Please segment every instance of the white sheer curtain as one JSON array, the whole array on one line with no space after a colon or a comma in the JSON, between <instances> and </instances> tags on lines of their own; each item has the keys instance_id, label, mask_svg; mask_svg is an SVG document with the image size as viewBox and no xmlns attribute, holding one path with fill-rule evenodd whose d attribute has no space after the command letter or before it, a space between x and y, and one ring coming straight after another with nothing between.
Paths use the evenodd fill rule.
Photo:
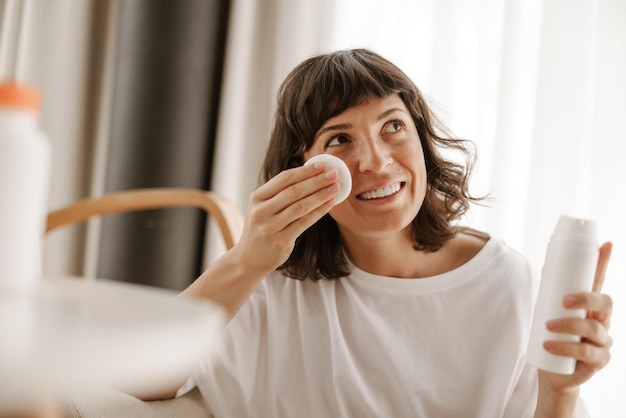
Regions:
<instances>
[{"instance_id":1,"label":"white sheer curtain","mask_svg":"<svg viewBox=\"0 0 626 418\"><path fill-rule=\"evenodd\" d=\"M624 417L626 412L621 371L626 370L626 334L622 321L626 308L626 263L623 256L626 245L626 220L623 215L623 186L626 182L626 148L622 126L626 112L626 3L622 0L385 0L290 1L286 0L234 0L222 110L219 126L214 189L224 194L245 209L249 193L254 190L271 123L276 89L281 80L294 65L312 54L340 48L370 47L398 64L412 77L456 135L475 141L480 158L471 187L475 194L489 193L494 199L488 208L475 207L464 222L505 239L540 269L550 232L561 212L598 219L600 239L614 241L614 252L604 290L613 296L615 303L613 335L615 340L612 363L584 386L583 395L594 417Z\"/></svg>"},{"instance_id":2,"label":"white sheer curtain","mask_svg":"<svg viewBox=\"0 0 626 418\"><path fill-rule=\"evenodd\" d=\"M40 1L28 0L28 17L25 22L26 36L24 47L24 81L41 89L43 99L42 126L50 138L53 152L49 197L49 209L55 209L89 195L92 188L95 193L102 183L100 166L104 163L108 124L109 84L112 72L111 68L112 60L108 58L115 43L114 31L104 29L112 25L116 0L107 2L64 0ZM43 268L46 275L80 274L85 270L85 258L91 261L93 257L85 247L85 231L79 228L66 228L45 238ZM94 34L103 34L102 39L97 38ZM19 2L12 1L14 8Z\"/></svg>"}]
</instances>

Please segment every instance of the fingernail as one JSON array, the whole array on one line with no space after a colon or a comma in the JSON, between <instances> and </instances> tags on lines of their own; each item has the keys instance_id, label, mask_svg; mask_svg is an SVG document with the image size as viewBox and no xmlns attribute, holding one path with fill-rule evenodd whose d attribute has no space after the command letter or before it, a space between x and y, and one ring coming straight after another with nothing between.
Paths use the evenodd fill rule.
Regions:
<instances>
[{"instance_id":1,"label":"fingernail","mask_svg":"<svg viewBox=\"0 0 626 418\"><path fill-rule=\"evenodd\" d=\"M322 162L315 162L313 165L314 168L319 170L320 169L323 167L324 163Z\"/></svg>"},{"instance_id":2,"label":"fingernail","mask_svg":"<svg viewBox=\"0 0 626 418\"><path fill-rule=\"evenodd\" d=\"M556 329L559 327L560 321L558 320L550 320L546 322L546 328L552 330Z\"/></svg>"},{"instance_id":3,"label":"fingernail","mask_svg":"<svg viewBox=\"0 0 626 418\"><path fill-rule=\"evenodd\" d=\"M331 192L335 192L339 191L339 184L337 183L333 183L327 187L327 190Z\"/></svg>"},{"instance_id":4,"label":"fingernail","mask_svg":"<svg viewBox=\"0 0 626 418\"><path fill-rule=\"evenodd\" d=\"M574 296L565 296L563 302L565 307L566 306L571 306L575 304L576 302L576 297Z\"/></svg>"},{"instance_id":5,"label":"fingernail","mask_svg":"<svg viewBox=\"0 0 626 418\"><path fill-rule=\"evenodd\" d=\"M335 179L338 177L338 173L336 169L331 169L333 170L330 170L325 173L325 177L328 179Z\"/></svg>"}]
</instances>

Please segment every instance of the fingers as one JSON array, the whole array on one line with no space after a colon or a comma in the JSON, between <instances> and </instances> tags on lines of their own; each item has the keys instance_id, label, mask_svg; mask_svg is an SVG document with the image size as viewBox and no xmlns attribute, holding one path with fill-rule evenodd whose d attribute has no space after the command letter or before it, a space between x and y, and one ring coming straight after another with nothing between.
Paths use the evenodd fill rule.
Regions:
<instances>
[{"instance_id":1,"label":"fingers","mask_svg":"<svg viewBox=\"0 0 626 418\"><path fill-rule=\"evenodd\" d=\"M590 343L579 343L559 341L546 341L544 344L544 348L549 352L555 355L573 358L582 363L589 369L593 371L599 370L606 366L610 360L610 354L609 347L605 346L600 347Z\"/></svg>"},{"instance_id":2,"label":"fingers","mask_svg":"<svg viewBox=\"0 0 626 418\"><path fill-rule=\"evenodd\" d=\"M603 324L596 320L573 318L563 318L554 320L548 321L546 325L548 330L555 333L560 333L580 336L585 342L598 346L610 348L612 344L612 339L609 335L607 328Z\"/></svg>"},{"instance_id":3,"label":"fingers","mask_svg":"<svg viewBox=\"0 0 626 418\"><path fill-rule=\"evenodd\" d=\"M599 255L594 280L592 291L595 292L600 292L602 288L605 278L608 265L612 251L612 242L606 242L599 248Z\"/></svg>"},{"instance_id":4,"label":"fingers","mask_svg":"<svg viewBox=\"0 0 626 418\"><path fill-rule=\"evenodd\" d=\"M278 223L287 227L295 223L295 224L303 226L303 230L307 228L317 221L322 216L331 209L334 203L333 195L334 197L339 190L339 186L336 182L320 190L315 193L294 201L279 212L275 214L276 220Z\"/></svg>"},{"instance_id":5,"label":"fingers","mask_svg":"<svg viewBox=\"0 0 626 418\"><path fill-rule=\"evenodd\" d=\"M325 171L325 164L321 162L283 171L274 177L251 194L242 235L236 247L246 254L246 269L257 272L269 272L285 262L291 253L298 236L332 209L335 197L339 190L337 169Z\"/></svg>"},{"instance_id":6,"label":"fingers","mask_svg":"<svg viewBox=\"0 0 626 418\"><path fill-rule=\"evenodd\" d=\"M290 249L298 236L331 210L334 204L333 198L339 192L338 173L335 169L326 171L324 162L318 162L313 164L286 170L277 175L251 194L244 229L242 240L261 243L263 247L272 247L281 254Z\"/></svg>"},{"instance_id":7,"label":"fingers","mask_svg":"<svg viewBox=\"0 0 626 418\"><path fill-rule=\"evenodd\" d=\"M592 373L606 366L610 359L610 351L613 341L608 332L613 304L611 297L605 294L587 292L569 295L564 298L563 304L567 309L585 309L588 313L586 318L569 317L547 321L546 326L549 331L559 334L575 335L581 338L581 342L561 341L545 341L544 348L552 354L573 358L580 362L578 367L583 367L588 371L584 373Z\"/></svg>"},{"instance_id":8,"label":"fingers","mask_svg":"<svg viewBox=\"0 0 626 418\"><path fill-rule=\"evenodd\" d=\"M331 170L324 172L325 165L322 161L314 164L283 171L269 181L252 194L251 199L253 202L265 204L264 209L272 215L277 214L295 203L299 204L301 200L337 182L338 178L337 170ZM324 201L329 199L329 196L334 196L335 190L331 188ZM296 212L301 214L304 213L301 209ZM310 200L302 203L309 203L313 202Z\"/></svg>"},{"instance_id":9,"label":"fingers","mask_svg":"<svg viewBox=\"0 0 626 418\"><path fill-rule=\"evenodd\" d=\"M334 199L332 199L326 201L320 206L303 216L296 216L294 220L290 224L286 226L285 231L287 233L295 238L303 233L303 232L314 224L326 214L334 205ZM328 187L329 191L332 189L332 194L336 195L339 190L339 185L335 184ZM284 217L288 220L293 219L295 217L287 213L282 213L277 216ZM302 209L297 208L293 211L297 212Z\"/></svg>"},{"instance_id":10,"label":"fingers","mask_svg":"<svg viewBox=\"0 0 626 418\"><path fill-rule=\"evenodd\" d=\"M610 320L613 308L613 301L610 295L598 293L580 293L576 294L568 295L564 298L564 306L568 309L583 309L588 312L587 317L589 319L594 319L603 323L608 328L610 324Z\"/></svg>"},{"instance_id":11,"label":"fingers","mask_svg":"<svg viewBox=\"0 0 626 418\"><path fill-rule=\"evenodd\" d=\"M613 343L612 339L608 332L608 326L604 323L598 320L590 318L563 318L549 321L545 324L550 332L574 335L581 337L581 342L557 341L549 340L544 343L544 348L549 352L556 355L573 358L582 363L589 371L594 372L606 366L610 359L610 349ZM596 304L601 298L590 298L591 304ZM589 294L595 296L607 296L598 294Z\"/></svg>"},{"instance_id":12,"label":"fingers","mask_svg":"<svg viewBox=\"0 0 626 418\"><path fill-rule=\"evenodd\" d=\"M292 203L316 191L337 181L338 176L336 170L324 171L325 165L322 161L315 164L284 170L271 179L252 193L251 198L252 203L266 202L271 204L273 213L277 213Z\"/></svg>"},{"instance_id":13,"label":"fingers","mask_svg":"<svg viewBox=\"0 0 626 418\"><path fill-rule=\"evenodd\" d=\"M324 173L325 165L323 162L318 162L313 164L286 170L282 171L254 192L254 194L259 201L263 201L271 199L289 187L311 178L314 176Z\"/></svg>"},{"instance_id":14,"label":"fingers","mask_svg":"<svg viewBox=\"0 0 626 418\"><path fill-rule=\"evenodd\" d=\"M604 282L608 265L612 250L612 244L608 242L600 246L592 290L593 291L568 295L563 300L563 306L568 309L577 310L583 310L587 312L586 318L570 317L548 321L546 326L549 331L559 334L574 335L580 337L580 342L551 340L544 342L544 348L549 352L555 355L577 359L576 371L573 378L563 380L564 376L558 376L562 384L571 385L575 378L577 382L584 382L596 372L606 366L610 360L610 349L613 343L608 331L612 313L613 302L610 296L600 293ZM558 383L559 381L552 376L553 381Z\"/></svg>"}]
</instances>

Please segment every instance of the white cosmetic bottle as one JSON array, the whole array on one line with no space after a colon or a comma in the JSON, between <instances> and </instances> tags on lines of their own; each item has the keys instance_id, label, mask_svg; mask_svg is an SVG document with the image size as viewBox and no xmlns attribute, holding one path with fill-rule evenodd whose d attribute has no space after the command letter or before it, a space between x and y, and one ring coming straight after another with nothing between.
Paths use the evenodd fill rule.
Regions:
<instances>
[{"instance_id":1,"label":"white cosmetic bottle","mask_svg":"<svg viewBox=\"0 0 626 418\"><path fill-rule=\"evenodd\" d=\"M47 206L49 175L51 160L51 147L47 137L39 127L38 120L40 109L40 99L38 91L32 88L9 81L0 83L0 295L30 292L37 286L41 272L41 256Z\"/></svg>"},{"instance_id":2,"label":"white cosmetic bottle","mask_svg":"<svg viewBox=\"0 0 626 418\"><path fill-rule=\"evenodd\" d=\"M595 221L571 217L562 215L559 219L549 242L543 267L530 336L527 357L527 362L545 371L561 374L571 374L575 371L576 360L572 358L557 356L545 350L542 344L547 340L579 342L581 337L568 334L553 333L547 330L546 321L568 317L584 318L587 312L582 309L573 310L564 308L563 299L568 294L591 291L599 254L597 238L597 226Z\"/></svg>"}]
</instances>

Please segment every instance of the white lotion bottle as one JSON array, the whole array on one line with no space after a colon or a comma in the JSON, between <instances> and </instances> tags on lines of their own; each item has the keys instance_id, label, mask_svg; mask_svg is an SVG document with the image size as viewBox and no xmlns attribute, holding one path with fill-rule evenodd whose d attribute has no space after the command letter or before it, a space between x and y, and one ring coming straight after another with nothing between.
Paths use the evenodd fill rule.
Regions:
<instances>
[{"instance_id":1,"label":"white lotion bottle","mask_svg":"<svg viewBox=\"0 0 626 418\"><path fill-rule=\"evenodd\" d=\"M563 300L567 294L591 291L600 249L597 240L597 226L596 221L561 215L553 232L548 246L541 276L541 280L533 317L527 356L527 362L545 371L567 375L575 371L576 359L555 355L544 350L543 343L548 340L580 342L580 337L568 334L554 333L547 330L546 322L550 320L569 317L585 318L587 312L583 309L564 309Z\"/></svg>"},{"instance_id":2,"label":"white lotion bottle","mask_svg":"<svg viewBox=\"0 0 626 418\"><path fill-rule=\"evenodd\" d=\"M51 148L48 138L39 126L40 99L39 92L33 88L9 81L0 83L0 295L30 292L36 288L41 274L41 259L47 207L51 158Z\"/></svg>"}]
</instances>

